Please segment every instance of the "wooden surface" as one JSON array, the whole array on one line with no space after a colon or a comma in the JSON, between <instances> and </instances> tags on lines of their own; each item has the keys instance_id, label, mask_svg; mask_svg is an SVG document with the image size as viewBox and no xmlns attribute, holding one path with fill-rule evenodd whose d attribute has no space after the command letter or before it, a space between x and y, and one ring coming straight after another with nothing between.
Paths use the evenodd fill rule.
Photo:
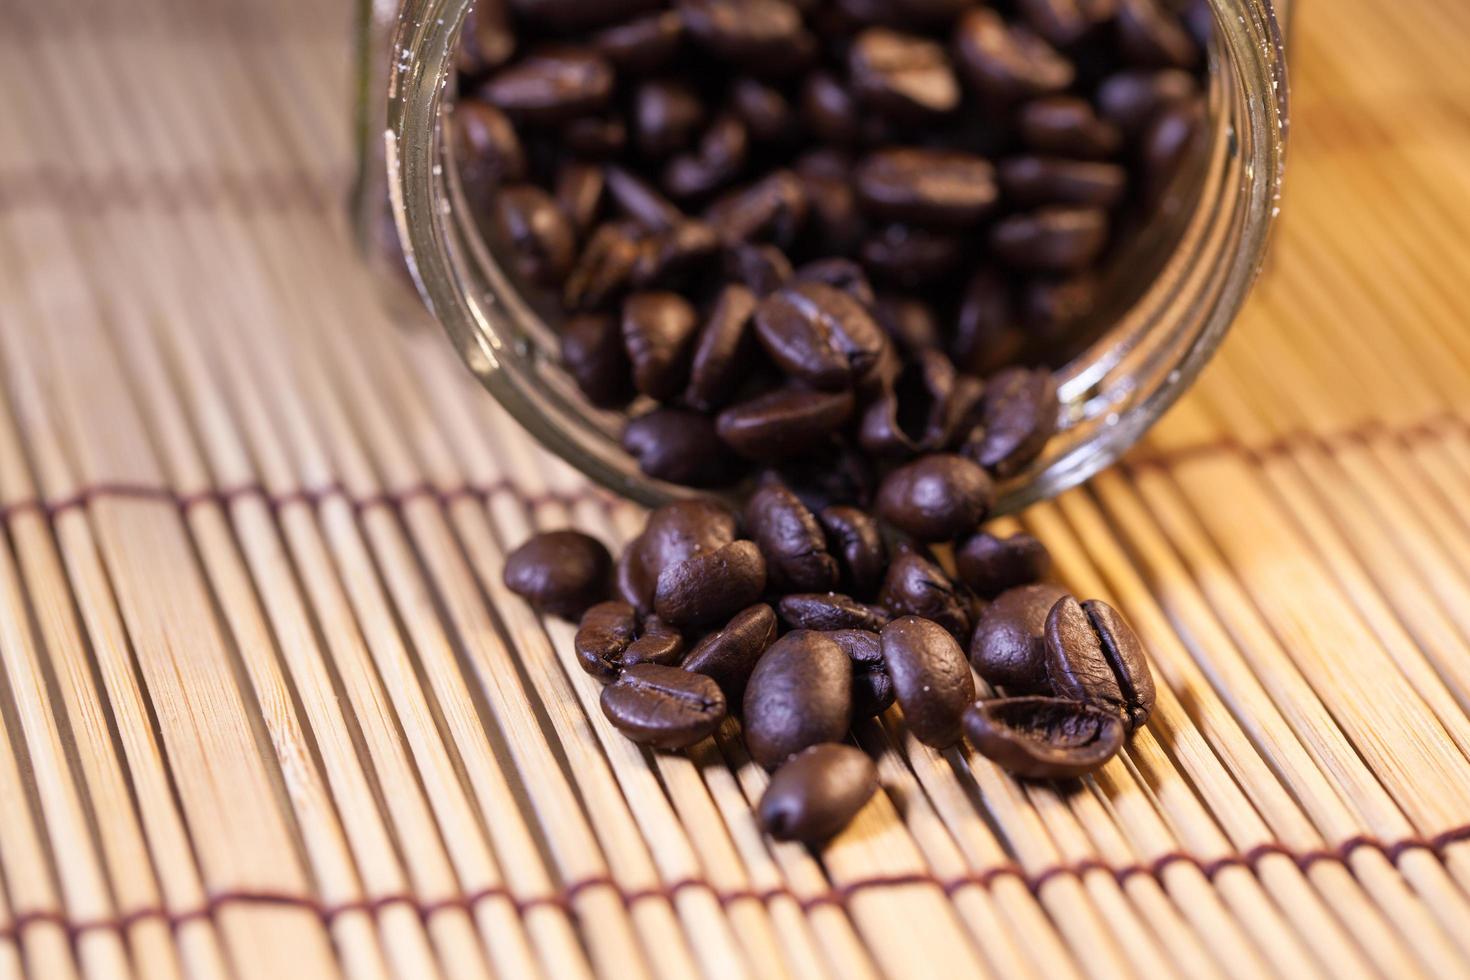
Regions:
<instances>
[{"instance_id":1,"label":"wooden surface","mask_svg":"<svg viewBox=\"0 0 1470 980\"><path fill-rule=\"evenodd\" d=\"M0 977L664 977L1470 975L1470 296L1470 8L1458 0L1306 4L1295 19L1293 135L1285 211L1270 272L1216 364L1127 464L1024 516L1076 591L1113 600L1141 630L1164 684L1156 717L1122 757L1073 793L1017 784L962 747L940 754L910 739L897 715L854 732L879 757L884 792L821 853L763 840L750 814L765 779L729 730L683 756L649 756L610 731L570 653L570 627L538 620L500 586L501 556L535 528L575 524L618 546L642 518L532 448L472 381L432 326L392 323L348 242L350 14L345 4L207 0L0 2Z\"/></svg>"}]
</instances>

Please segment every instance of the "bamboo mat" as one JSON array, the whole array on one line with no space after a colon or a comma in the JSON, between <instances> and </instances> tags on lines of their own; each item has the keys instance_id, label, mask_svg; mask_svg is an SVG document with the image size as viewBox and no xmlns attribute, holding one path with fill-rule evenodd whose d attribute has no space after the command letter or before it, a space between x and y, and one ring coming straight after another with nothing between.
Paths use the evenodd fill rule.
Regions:
<instances>
[{"instance_id":1,"label":"bamboo mat","mask_svg":"<svg viewBox=\"0 0 1470 980\"><path fill-rule=\"evenodd\" d=\"M1050 545L1068 584L1121 607L1147 641L1163 685L1154 719L1121 757L1070 795L1012 781L963 747L940 753L915 742L891 716L854 733L880 760L884 792L821 853L763 839L750 815L765 779L729 730L684 756L650 756L612 732L596 708L597 685L573 665L567 624L539 621L500 584L501 556L535 528L575 524L618 546L642 518L536 450L475 385L432 324L390 322L380 283L353 256L343 207L350 168L350 14L346 0L0 0L0 978L789 977L1470 976L1470 220L1470 8L1457 0L1345 0L1300 11L1294 37L1294 140L1285 214L1269 276L1215 366L1127 463L1020 519Z\"/></svg>"}]
</instances>

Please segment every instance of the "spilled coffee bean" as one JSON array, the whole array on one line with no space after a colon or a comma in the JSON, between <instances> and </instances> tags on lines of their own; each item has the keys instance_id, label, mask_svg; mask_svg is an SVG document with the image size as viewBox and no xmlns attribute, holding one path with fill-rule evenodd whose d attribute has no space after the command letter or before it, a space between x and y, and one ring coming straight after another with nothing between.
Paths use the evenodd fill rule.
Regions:
<instances>
[{"instance_id":1,"label":"spilled coffee bean","mask_svg":"<svg viewBox=\"0 0 1470 980\"><path fill-rule=\"evenodd\" d=\"M506 586L537 608L566 619L578 619L589 607L607 597L612 567L612 559L605 546L595 538L575 531L561 530L534 535L507 556L502 576Z\"/></svg>"},{"instance_id":2,"label":"spilled coffee bean","mask_svg":"<svg viewBox=\"0 0 1470 980\"><path fill-rule=\"evenodd\" d=\"M1010 589L998 596L985 611L977 624L969 651L971 663L984 680L1013 694L1043 693L1051 690L1047 669L1046 623L1051 609L1068 594L1058 586L1039 583Z\"/></svg>"},{"instance_id":3,"label":"spilled coffee bean","mask_svg":"<svg viewBox=\"0 0 1470 980\"><path fill-rule=\"evenodd\" d=\"M893 685L882 656L881 641L878 633L859 629L838 629L826 633L847 655L851 662L853 674L852 691L852 716L854 721L880 714L894 703L895 695Z\"/></svg>"},{"instance_id":4,"label":"spilled coffee bean","mask_svg":"<svg viewBox=\"0 0 1470 980\"><path fill-rule=\"evenodd\" d=\"M972 619L968 604L961 592L938 565L917 553L906 551L893 557L877 600L896 617L917 616L937 623L958 641L965 642L970 635Z\"/></svg>"},{"instance_id":5,"label":"spilled coffee bean","mask_svg":"<svg viewBox=\"0 0 1470 980\"><path fill-rule=\"evenodd\" d=\"M920 541L933 542L950 540L973 531L986 516L995 496L992 480L980 466L959 454L932 454L892 471L879 487L876 510L881 518Z\"/></svg>"},{"instance_id":6,"label":"spilled coffee bean","mask_svg":"<svg viewBox=\"0 0 1470 980\"><path fill-rule=\"evenodd\" d=\"M880 633L882 656L896 696L910 731L924 744L942 748L958 742L961 736L961 719L965 710L975 700L975 687L964 653L950 633L932 621L907 615L890 623Z\"/></svg>"},{"instance_id":7,"label":"spilled coffee bean","mask_svg":"<svg viewBox=\"0 0 1470 980\"><path fill-rule=\"evenodd\" d=\"M1017 533L1005 539L981 530L956 545L954 554L958 579L981 598L993 599L1008 590L1042 581L1050 573L1051 557L1044 544L1029 534Z\"/></svg>"},{"instance_id":8,"label":"spilled coffee bean","mask_svg":"<svg viewBox=\"0 0 1470 980\"><path fill-rule=\"evenodd\" d=\"M757 604L739 612L720 629L705 636L689 652L682 665L685 669L708 676L715 680L731 705L740 705L749 678L761 656L775 640L777 635L777 617L769 605Z\"/></svg>"},{"instance_id":9,"label":"spilled coffee bean","mask_svg":"<svg viewBox=\"0 0 1470 980\"><path fill-rule=\"evenodd\" d=\"M600 702L604 715L623 734L634 741L660 749L678 749L690 746L713 734L726 715L726 700L718 685L710 678L678 668L645 663L631 666L602 691Z\"/></svg>"},{"instance_id":10,"label":"spilled coffee bean","mask_svg":"<svg viewBox=\"0 0 1470 980\"><path fill-rule=\"evenodd\" d=\"M746 530L756 542L767 563L769 584L778 592L819 592L831 590L836 586L839 572L837 562L826 550L826 539L815 516L789 489L774 483L759 488L747 503L744 515Z\"/></svg>"},{"instance_id":11,"label":"spilled coffee bean","mask_svg":"<svg viewBox=\"0 0 1470 980\"><path fill-rule=\"evenodd\" d=\"M1076 700L1035 696L985 700L973 705L964 713L964 729L969 742L983 755L1018 777L1033 779L1068 779L1082 776L1102 766L1118 752L1125 740L1125 726L1118 715Z\"/></svg>"},{"instance_id":12,"label":"spilled coffee bean","mask_svg":"<svg viewBox=\"0 0 1470 980\"><path fill-rule=\"evenodd\" d=\"M1080 602L1069 596L1059 600L1049 613L1046 624L1047 673L1054 694L1075 699L1120 714L1129 733L1146 722L1155 702L1155 687L1141 642L1131 627L1113 608L1098 599Z\"/></svg>"},{"instance_id":13,"label":"spilled coffee bean","mask_svg":"<svg viewBox=\"0 0 1470 980\"><path fill-rule=\"evenodd\" d=\"M846 505L833 505L822 509L816 516L826 535L828 550L838 561L841 583L853 595L859 598L872 597L881 583L886 561L886 549L877 520L871 515L859 508Z\"/></svg>"},{"instance_id":14,"label":"spilled coffee bean","mask_svg":"<svg viewBox=\"0 0 1470 980\"><path fill-rule=\"evenodd\" d=\"M798 840L814 843L826 840L846 826L878 789L878 775L874 762L859 749L843 744L820 744L806 749L785 762L773 775L759 803L758 813L762 829L778 840Z\"/></svg>"},{"instance_id":15,"label":"spilled coffee bean","mask_svg":"<svg viewBox=\"0 0 1470 980\"><path fill-rule=\"evenodd\" d=\"M754 761L771 769L801 750L817 744L842 740L850 724L852 707L852 666L843 649L822 633L798 629L785 635L763 654L748 682L744 696L743 711L746 744Z\"/></svg>"},{"instance_id":16,"label":"spilled coffee bean","mask_svg":"<svg viewBox=\"0 0 1470 980\"><path fill-rule=\"evenodd\" d=\"M655 588L654 609L663 620L682 626L699 626L725 620L735 612L755 602L763 592L766 582L766 565L758 547L752 541L736 541L717 550L703 553L665 567L659 574Z\"/></svg>"}]
</instances>

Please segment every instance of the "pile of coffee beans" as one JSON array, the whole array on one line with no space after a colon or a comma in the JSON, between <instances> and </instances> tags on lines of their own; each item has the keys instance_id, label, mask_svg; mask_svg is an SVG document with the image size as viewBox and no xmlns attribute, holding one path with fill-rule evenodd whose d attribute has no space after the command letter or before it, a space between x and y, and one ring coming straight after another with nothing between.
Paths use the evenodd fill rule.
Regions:
<instances>
[{"instance_id":1,"label":"pile of coffee beans","mask_svg":"<svg viewBox=\"0 0 1470 980\"><path fill-rule=\"evenodd\" d=\"M636 0L480 0L464 31L452 135L466 193L515 276L560 333L562 364L592 404L629 413L622 443L647 475L695 487L723 487L772 468L794 486L811 477L848 486L828 502L860 504L886 470L904 474L890 496L918 500L942 487L943 506L897 513L892 499L878 499L879 514L921 541L949 538L977 522L992 479L1013 476L1039 455L1057 426L1057 395L1048 369L1088 342L1103 263L1126 237L1144 228L1204 129L1200 73L1209 10L1193 0ZM708 559L742 596L758 590L748 550ZM669 583L664 602L682 627L719 618ZM823 583L825 576L786 556L767 572L778 589L794 575Z\"/></svg>"},{"instance_id":2,"label":"pile of coffee beans","mask_svg":"<svg viewBox=\"0 0 1470 980\"><path fill-rule=\"evenodd\" d=\"M968 737L977 750L1019 776L1042 779L1078 777L1105 763L1148 716L1155 694L1140 640L1116 612L1100 601L1081 602L1044 581L1051 559L1041 541L1023 533L1002 539L979 528L989 502L985 470L962 455L931 454L890 473L879 490L877 514L845 503L813 507L783 482L769 477L749 498L741 515L712 498L680 500L655 510L615 562L598 540L571 530L535 535L508 556L504 582L541 610L580 622L573 642L579 665L604 684L600 704L608 720L627 737L652 748L677 751L711 736L728 717L737 717L751 758L775 772L758 810L762 824L773 836L817 842L843 828L877 790L877 771L868 756L844 742L853 723L898 706L913 738L941 749ZM1006 696L979 701L971 667Z\"/></svg>"}]
</instances>

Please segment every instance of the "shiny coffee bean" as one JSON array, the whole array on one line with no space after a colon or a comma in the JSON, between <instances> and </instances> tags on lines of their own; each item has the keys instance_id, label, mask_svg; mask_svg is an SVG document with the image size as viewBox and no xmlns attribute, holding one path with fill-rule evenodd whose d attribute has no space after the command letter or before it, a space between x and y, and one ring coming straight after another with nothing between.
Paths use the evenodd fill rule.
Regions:
<instances>
[{"instance_id":1,"label":"shiny coffee bean","mask_svg":"<svg viewBox=\"0 0 1470 980\"><path fill-rule=\"evenodd\" d=\"M1069 596L1059 600L1049 614L1046 625L1047 675L1056 696L1073 698L1120 714L1130 733L1146 722L1155 702L1155 687L1142 643L1130 625L1111 607L1098 599L1080 602Z\"/></svg>"},{"instance_id":2,"label":"shiny coffee bean","mask_svg":"<svg viewBox=\"0 0 1470 980\"><path fill-rule=\"evenodd\" d=\"M878 790L878 775L874 763L864 752L850 745L832 743L813 746L792 757L774 773L757 807L761 828L775 839L816 843L826 840L844 828Z\"/></svg>"},{"instance_id":3,"label":"shiny coffee bean","mask_svg":"<svg viewBox=\"0 0 1470 980\"><path fill-rule=\"evenodd\" d=\"M537 608L566 619L577 620L590 605L607 598L613 561L607 549L597 538L572 530L560 530L535 534L507 555L503 573L504 585Z\"/></svg>"},{"instance_id":4,"label":"shiny coffee bean","mask_svg":"<svg viewBox=\"0 0 1470 980\"><path fill-rule=\"evenodd\" d=\"M718 232L722 240L728 244L750 241L769 240L782 247L789 246L800 230L806 218L808 204L802 182L789 170L777 170L754 183L721 196L705 212L704 217Z\"/></svg>"},{"instance_id":5,"label":"shiny coffee bean","mask_svg":"<svg viewBox=\"0 0 1470 980\"><path fill-rule=\"evenodd\" d=\"M984 518L995 500L995 489L989 476L982 467L964 456L948 453L935 453L920 458L891 472L880 485L876 504L877 516L921 541L947 541L973 531Z\"/></svg>"},{"instance_id":6,"label":"shiny coffee bean","mask_svg":"<svg viewBox=\"0 0 1470 980\"><path fill-rule=\"evenodd\" d=\"M679 628L655 615L641 618L637 636L624 652L621 662L624 668L641 663L651 663L668 666L677 665L682 658L686 645L684 636Z\"/></svg>"},{"instance_id":7,"label":"shiny coffee bean","mask_svg":"<svg viewBox=\"0 0 1470 980\"><path fill-rule=\"evenodd\" d=\"M886 609L861 603L849 596L834 592L818 593L792 593L781 598L777 607L781 620L790 628L816 630L826 632L851 629L877 631L892 618Z\"/></svg>"},{"instance_id":8,"label":"shiny coffee bean","mask_svg":"<svg viewBox=\"0 0 1470 980\"><path fill-rule=\"evenodd\" d=\"M1011 368L994 375L987 384L982 405L983 437L965 447L965 454L1001 479L1013 476L1036 458L1057 429L1058 404L1056 383L1049 371L1021 368Z\"/></svg>"},{"instance_id":9,"label":"shiny coffee bean","mask_svg":"<svg viewBox=\"0 0 1470 980\"><path fill-rule=\"evenodd\" d=\"M994 169L983 157L957 151L916 147L904 147L876 151L863 158L854 173L858 195L865 210L881 219L929 227L962 227L974 224L992 209L997 199Z\"/></svg>"},{"instance_id":10,"label":"shiny coffee bean","mask_svg":"<svg viewBox=\"0 0 1470 980\"><path fill-rule=\"evenodd\" d=\"M907 615L890 623L880 633L882 655L898 701L909 729L920 742L940 748L955 744L961 737L961 720L965 710L975 699L975 686L964 653L949 632L932 621Z\"/></svg>"},{"instance_id":11,"label":"shiny coffee bean","mask_svg":"<svg viewBox=\"0 0 1470 980\"><path fill-rule=\"evenodd\" d=\"M563 304L570 310L594 310L608 308L631 286L634 268L639 258L642 241L631 222L607 222L596 228L566 277L562 296Z\"/></svg>"},{"instance_id":12,"label":"shiny coffee bean","mask_svg":"<svg viewBox=\"0 0 1470 980\"><path fill-rule=\"evenodd\" d=\"M782 251L771 245L758 245L741 243L724 249L724 270L727 277L745 285L758 297L762 298L788 282L794 274L790 261Z\"/></svg>"},{"instance_id":13,"label":"shiny coffee bean","mask_svg":"<svg viewBox=\"0 0 1470 980\"><path fill-rule=\"evenodd\" d=\"M881 112L905 119L915 113L933 115L945 114L958 108L961 98L960 87L943 48L936 42L917 36L904 34L884 28L875 27L865 30L854 39L848 52L848 69L854 91L863 102Z\"/></svg>"},{"instance_id":14,"label":"shiny coffee bean","mask_svg":"<svg viewBox=\"0 0 1470 980\"><path fill-rule=\"evenodd\" d=\"M1110 75L1098 87L1096 98L1101 116L1120 128L1127 137L1138 137L1162 107L1192 100L1199 94L1199 84L1190 73L1176 69L1151 70L1129 69Z\"/></svg>"},{"instance_id":15,"label":"shiny coffee bean","mask_svg":"<svg viewBox=\"0 0 1470 980\"><path fill-rule=\"evenodd\" d=\"M656 581L654 608L660 618L681 627L696 627L724 621L736 612L755 602L765 589L767 575L765 562L757 545L751 541L737 541L716 550L700 554L663 568Z\"/></svg>"},{"instance_id":16,"label":"shiny coffee bean","mask_svg":"<svg viewBox=\"0 0 1470 980\"><path fill-rule=\"evenodd\" d=\"M1199 59L1199 51L1193 39L1175 14L1166 10L1155 0L1119 0L1117 23L1118 48L1131 63L1149 67L1170 67L1184 69L1192 68Z\"/></svg>"},{"instance_id":17,"label":"shiny coffee bean","mask_svg":"<svg viewBox=\"0 0 1470 980\"><path fill-rule=\"evenodd\" d=\"M854 398L851 391L825 392L796 387L782 387L725 408L716 418L716 429L723 441L743 457L761 460L776 460L798 455L825 441L830 435L844 425L853 412Z\"/></svg>"},{"instance_id":18,"label":"shiny coffee bean","mask_svg":"<svg viewBox=\"0 0 1470 980\"><path fill-rule=\"evenodd\" d=\"M731 84L730 93L732 107L738 119L743 123L750 138L761 143L785 142L796 136L796 112L787 97L780 89L759 80L750 78L738 78Z\"/></svg>"},{"instance_id":19,"label":"shiny coffee bean","mask_svg":"<svg viewBox=\"0 0 1470 980\"><path fill-rule=\"evenodd\" d=\"M499 109L476 98L463 98L455 104L451 118L456 155L465 185L469 189L477 185L493 185L520 181L526 179L527 165L525 151L510 119Z\"/></svg>"},{"instance_id":20,"label":"shiny coffee bean","mask_svg":"<svg viewBox=\"0 0 1470 980\"><path fill-rule=\"evenodd\" d=\"M613 680L622 668L624 654L638 636L638 614L631 604L621 601L606 601L592 606L584 612L574 639L574 650L583 669L604 682Z\"/></svg>"},{"instance_id":21,"label":"shiny coffee bean","mask_svg":"<svg viewBox=\"0 0 1470 980\"><path fill-rule=\"evenodd\" d=\"M617 557L614 568L614 586L617 595L641 615L651 615L653 608L653 592L656 576L651 575L643 564L637 549L642 538L635 538Z\"/></svg>"},{"instance_id":22,"label":"shiny coffee bean","mask_svg":"<svg viewBox=\"0 0 1470 980\"><path fill-rule=\"evenodd\" d=\"M718 408L727 401L747 372L753 343L751 322L756 303L756 296L745 286L730 284L721 290L695 341L691 364L689 384L684 399L694 407L707 412Z\"/></svg>"},{"instance_id":23,"label":"shiny coffee bean","mask_svg":"<svg viewBox=\"0 0 1470 980\"><path fill-rule=\"evenodd\" d=\"M1047 656L1045 639L1046 621L1052 607L1068 593L1057 585L1043 583L1018 587L1002 593L988 607L977 624L969 650L971 663L983 679L993 686L1002 687L1012 694L1050 693L1051 687L1046 668Z\"/></svg>"},{"instance_id":24,"label":"shiny coffee bean","mask_svg":"<svg viewBox=\"0 0 1470 980\"><path fill-rule=\"evenodd\" d=\"M518 118L542 124L566 121L601 109L610 100L614 85L614 73L611 65L593 51L569 47L553 47L533 52L517 62L497 71L478 90L484 100Z\"/></svg>"},{"instance_id":25,"label":"shiny coffee bean","mask_svg":"<svg viewBox=\"0 0 1470 980\"><path fill-rule=\"evenodd\" d=\"M1117 0L1018 0L1017 9L1028 25L1049 42L1060 47L1070 47L1085 37L1100 25L1111 19L1116 12Z\"/></svg>"},{"instance_id":26,"label":"shiny coffee bean","mask_svg":"<svg viewBox=\"0 0 1470 980\"><path fill-rule=\"evenodd\" d=\"M659 408L629 420L622 436L622 447L637 459L642 472L654 478L689 487L718 487L730 485L740 474L738 462L721 444L713 422L707 415L685 409Z\"/></svg>"},{"instance_id":27,"label":"shiny coffee bean","mask_svg":"<svg viewBox=\"0 0 1470 980\"><path fill-rule=\"evenodd\" d=\"M798 7L780 0L680 0L679 7L687 30L703 47L745 71L758 74L783 74L802 67L815 55L816 40L805 30Z\"/></svg>"},{"instance_id":28,"label":"shiny coffee bean","mask_svg":"<svg viewBox=\"0 0 1470 980\"><path fill-rule=\"evenodd\" d=\"M650 583L655 581L665 568L694 556L716 551L737 540L738 522L735 514L723 503L708 496L671 501L651 512L636 542L636 551L641 564L651 575Z\"/></svg>"},{"instance_id":29,"label":"shiny coffee bean","mask_svg":"<svg viewBox=\"0 0 1470 980\"><path fill-rule=\"evenodd\" d=\"M903 551L892 558L877 600L896 617L915 616L936 622L959 641L964 642L968 639L972 624L968 602L939 566L914 551Z\"/></svg>"},{"instance_id":30,"label":"shiny coffee bean","mask_svg":"<svg viewBox=\"0 0 1470 980\"><path fill-rule=\"evenodd\" d=\"M555 196L558 204L569 219L576 235L580 237L590 231L595 224L603 202L605 183L602 168L589 163L575 160L568 160L558 170L555 187Z\"/></svg>"},{"instance_id":31,"label":"shiny coffee bean","mask_svg":"<svg viewBox=\"0 0 1470 980\"><path fill-rule=\"evenodd\" d=\"M879 456L904 457L941 448L950 440L955 420L952 415L956 373L949 359L937 350L920 350L907 360L894 384L871 402L863 416L859 433L859 443L864 450Z\"/></svg>"},{"instance_id":32,"label":"shiny coffee bean","mask_svg":"<svg viewBox=\"0 0 1470 980\"><path fill-rule=\"evenodd\" d=\"M652 157L662 157L689 146L704 119L705 106L697 91L690 85L675 78L645 80L634 89L632 119L636 143L643 154Z\"/></svg>"},{"instance_id":33,"label":"shiny coffee bean","mask_svg":"<svg viewBox=\"0 0 1470 980\"><path fill-rule=\"evenodd\" d=\"M461 34L460 47L456 55L456 64L461 74L467 77L480 75L505 63L514 53L516 41L505 0L484 0L466 14Z\"/></svg>"},{"instance_id":34,"label":"shiny coffee bean","mask_svg":"<svg viewBox=\"0 0 1470 980\"><path fill-rule=\"evenodd\" d=\"M1051 570L1051 556L1043 543L1029 534L1017 533L1005 538L981 530L956 546L954 554L958 579L977 595L991 600L1005 591L1044 580Z\"/></svg>"},{"instance_id":35,"label":"shiny coffee bean","mask_svg":"<svg viewBox=\"0 0 1470 980\"><path fill-rule=\"evenodd\" d=\"M846 388L865 375L875 364L886 343L886 338L869 313L846 293L821 283L805 282L784 287L764 299L755 311L756 335L773 362L790 376L818 388L833 389Z\"/></svg>"},{"instance_id":36,"label":"shiny coffee bean","mask_svg":"<svg viewBox=\"0 0 1470 980\"><path fill-rule=\"evenodd\" d=\"M830 630L826 635L845 651L852 665L853 676L852 693L852 716L854 721L872 717L881 713L894 703L895 697L893 686L882 657L880 636L877 632L857 629Z\"/></svg>"},{"instance_id":37,"label":"shiny coffee bean","mask_svg":"<svg viewBox=\"0 0 1470 980\"><path fill-rule=\"evenodd\" d=\"M1118 153L1123 143L1122 133L1117 126L1100 118L1087 100L1073 96L1052 96L1029 101L1020 109L1018 123L1022 141L1032 150L1041 154L1081 160L1105 159Z\"/></svg>"},{"instance_id":38,"label":"shiny coffee bean","mask_svg":"<svg viewBox=\"0 0 1470 980\"><path fill-rule=\"evenodd\" d=\"M681 391L687 382L692 346L697 326L697 316L692 306L675 292L636 292L624 302L621 326L624 342L633 371L634 386L641 392L659 400L670 399Z\"/></svg>"},{"instance_id":39,"label":"shiny coffee bean","mask_svg":"<svg viewBox=\"0 0 1470 980\"><path fill-rule=\"evenodd\" d=\"M525 20L563 32L595 28L636 16L658 6L657 0L508 0L511 5Z\"/></svg>"},{"instance_id":40,"label":"shiny coffee bean","mask_svg":"<svg viewBox=\"0 0 1470 980\"><path fill-rule=\"evenodd\" d=\"M1108 224L1106 212L1099 208L1047 206L1005 218L992 227L990 237L991 250L999 259L1012 267L1025 270L1062 273L1075 271L1090 265L1098 258L1107 242Z\"/></svg>"},{"instance_id":41,"label":"shiny coffee bean","mask_svg":"<svg viewBox=\"0 0 1470 980\"><path fill-rule=\"evenodd\" d=\"M954 322L949 349L955 368L973 375L988 376L1015 358L1024 342L1024 335L1018 326L1009 282L997 270L982 267L973 274L966 284Z\"/></svg>"},{"instance_id":42,"label":"shiny coffee bean","mask_svg":"<svg viewBox=\"0 0 1470 980\"><path fill-rule=\"evenodd\" d=\"M605 177L608 192L620 209L646 232L658 233L670 231L685 221L685 216L674 204L661 194L650 184L624 167L610 165L606 168Z\"/></svg>"},{"instance_id":43,"label":"shiny coffee bean","mask_svg":"<svg viewBox=\"0 0 1470 980\"><path fill-rule=\"evenodd\" d=\"M644 74L664 68L680 50L684 35L683 20L677 12L672 10L653 13L607 27L593 37L593 45L620 73Z\"/></svg>"},{"instance_id":44,"label":"shiny coffee bean","mask_svg":"<svg viewBox=\"0 0 1470 980\"><path fill-rule=\"evenodd\" d=\"M850 661L840 646L821 633L799 629L783 636L764 653L749 679L744 696L743 709L745 741L753 760L770 769L811 745L842 740L850 726L852 671Z\"/></svg>"},{"instance_id":45,"label":"shiny coffee bean","mask_svg":"<svg viewBox=\"0 0 1470 980\"><path fill-rule=\"evenodd\" d=\"M903 224L889 224L863 241L860 252L862 262L874 276L907 289L925 287L948 275L961 265L972 247L965 238L952 234L935 232Z\"/></svg>"},{"instance_id":46,"label":"shiny coffee bean","mask_svg":"<svg viewBox=\"0 0 1470 980\"><path fill-rule=\"evenodd\" d=\"M1112 208L1120 202L1127 188L1127 173L1122 167L1114 164L1070 160L1052 157L1022 156L1002 160L997 167L999 183L1008 201L1027 207L1042 205L1068 205L1086 208Z\"/></svg>"},{"instance_id":47,"label":"shiny coffee bean","mask_svg":"<svg viewBox=\"0 0 1470 980\"><path fill-rule=\"evenodd\" d=\"M1126 734L1119 716L1075 700L1033 696L980 701L967 710L964 717L965 735L978 752L1015 776L1030 779L1069 779L1082 777L1101 767L1120 751Z\"/></svg>"},{"instance_id":48,"label":"shiny coffee bean","mask_svg":"<svg viewBox=\"0 0 1470 980\"><path fill-rule=\"evenodd\" d=\"M917 297L889 292L878 295L873 306L874 317L897 347L903 352L911 356L923 351L942 348L943 341L934 309L929 303Z\"/></svg>"},{"instance_id":49,"label":"shiny coffee bean","mask_svg":"<svg viewBox=\"0 0 1470 980\"><path fill-rule=\"evenodd\" d=\"M878 523L867 511L851 506L833 505L821 509L817 514L818 521L826 534L827 549L838 561L841 583L852 595L862 598L874 596L881 582L886 562L886 549Z\"/></svg>"},{"instance_id":50,"label":"shiny coffee bean","mask_svg":"<svg viewBox=\"0 0 1470 980\"><path fill-rule=\"evenodd\" d=\"M680 198L702 197L722 187L739 175L747 160L749 139L745 124L735 115L726 113L717 117L704 132L691 152L679 154L670 160L663 173L662 185L670 194Z\"/></svg>"},{"instance_id":51,"label":"shiny coffee bean","mask_svg":"<svg viewBox=\"0 0 1470 980\"><path fill-rule=\"evenodd\" d=\"M758 604L749 607L736 614L720 629L708 634L690 650L682 665L684 669L708 676L716 681L731 706L740 706L749 677L760 657L777 638L777 622L775 614L770 605Z\"/></svg>"},{"instance_id":52,"label":"shiny coffee bean","mask_svg":"<svg viewBox=\"0 0 1470 980\"><path fill-rule=\"evenodd\" d=\"M864 308L871 308L875 302L875 295L865 272L858 263L844 257L830 257L805 263L793 273L796 281L822 283L845 293Z\"/></svg>"},{"instance_id":53,"label":"shiny coffee bean","mask_svg":"<svg viewBox=\"0 0 1470 980\"><path fill-rule=\"evenodd\" d=\"M626 404L634 394L630 378L630 368L618 322L613 317L601 314L584 314L570 317L562 326L560 338L561 361L564 368L574 379L590 403L600 407L617 407Z\"/></svg>"},{"instance_id":54,"label":"shiny coffee bean","mask_svg":"<svg viewBox=\"0 0 1470 980\"><path fill-rule=\"evenodd\" d=\"M858 108L851 92L827 71L816 71L806 76L801 89L800 104L803 123L822 142L834 144L850 144L858 139L860 128Z\"/></svg>"},{"instance_id":55,"label":"shiny coffee bean","mask_svg":"<svg viewBox=\"0 0 1470 980\"><path fill-rule=\"evenodd\" d=\"M718 685L710 678L675 667L644 663L630 667L602 691L600 703L604 715L625 736L638 743L669 750L689 747L714 733L726 716L727 703Z\"/></svg>"},{"instance_id":56,"label":"shiny coffee bean","mask_svg":"<svg viewBox=\"0 0 1470 980\"><path fill-rule=\"evenodd\" d=\"M512 184L502 188L495 195L496 226L510 247L511 260L518 275L529 282L547 286L559 285L571 269L575 254L575 236L570 222L550 194L533 184Z\"/></svg>"},{"instance_id":57,"label":"shiny coffee bean","mask_svg":"<svg viewBox=\"0 0 1470 980\"><path fill-rule=\"evenodd\" d=\"M1023 27L1008 26L998 12L988 8L975 8L964 15L957 24L954 37L957 66L980 95L993 104L1004 105L1020 100L1060 92L1072 84L1075 73L1072 65L1040 37Z\"/></svg>"},{"instance_id":58,"label":"shiny coffee bean","mask_svg":"<svg viewBox=\"0 0 1470 980\"><path fill-rule=\"evenodd\" d=\"M766 561L769 585L777 593L829 591L837 586L839 573L837 561L827 552L825 536L814 515L790 490L779 484L768 484L759 488L748 500L744 513L744 523L747 533L754 539Z\"/></svg>"}]
</instances>

